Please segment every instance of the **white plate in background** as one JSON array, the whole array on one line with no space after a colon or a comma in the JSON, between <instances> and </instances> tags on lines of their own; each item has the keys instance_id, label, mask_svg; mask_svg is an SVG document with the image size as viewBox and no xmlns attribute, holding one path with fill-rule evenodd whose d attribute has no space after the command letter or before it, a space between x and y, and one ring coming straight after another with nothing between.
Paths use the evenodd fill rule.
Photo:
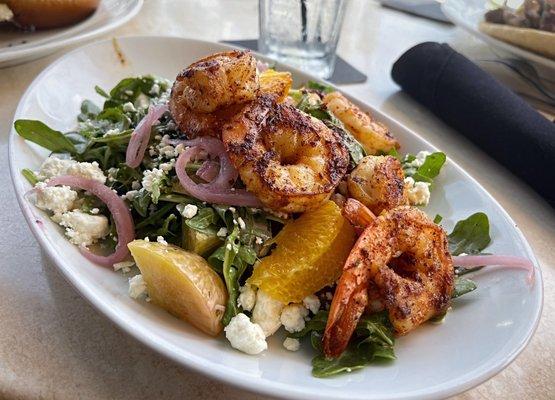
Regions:
<instances>
[{"instance_id":1,"label":"white plate in background","mask_svg":"<svg viewBox=\"0 0 555 400\"><path fill-rule=\"evenodd\" d=\"M270 339L269 350L258 356L250 356L232 349L223 337L211 338L149 303L133 300L127 294L127 277L93 264L83 257L77 248L66 240L61 229L25 199L24 194L31 188L19 172L24 168L37 169L48 153L18 136L12 128L9 140L10 168L18 200L27 221L38 241L63 274L83 296L120 327L150 347L181 364L233 385L272 396L300 399L432 399L452 396L479 384L505 368L523 349L531 338L540 318L543 294L541 271L535 269L536 283L533 287L527 285L524 270L484 270L475 274L479 289L453 302L453 308L442 325L427 324L396 341L397 361L382 365L373 365L353 373L325 379L311 377L312 349L304 342L301 351L289 352L282 347L283 333ZM124 77L142 74L153 74L172 79L184 67L201 57L230 48L225 45L180 38L160 37L125 37L117 40L127 63L121 63L111 41L93 43L66 54L42 72L30 86L20 102L14 118L38 119L55 129L64 131L74 127L81 102L88 98L101 105L102 100L93 89L96 84L108 90ZM492 242L487 252L526 256L538 264L529 246L519 229L497 202L473 179L449 160L437 179L431 202L426 210L431 216L442 214L444 225L449 232L456 221L478 211L484 211L490 218ZM369 106L355 100L360 107L369 111L386 124L401 143L403 153L436 148L413 132ZM292 72L297 85L313 78L293 68L286 68Z\"/></svg>"},{"instance_id":2,"label":"white plate in background","mask_svg":"<svg viewBox=\"0 0 555 400\"><path fill-rule=\"evenodd\" d=\"M486 0L445 0L442 4L442 9L446 16L456 25L464 29L473 35L494 47L512 54L516 56L549 68L555 70L555 61L543 56L500 40L486 34L480 31L478 26L484 19L484 15L488 9Z\"/></svg>"},{"instance_id":3,"label":"white plate in background","mask_svg":"<svg viewBox=\"0 0 555 400\"><path fill-rule=\"evenodd\" d=\"M36 59L50 54L63 47L88 40L115 29L128 21L139 12L144 0L102 0L97 10L86 19L76 24L57 29L39 30L32 32L27 32L6 26L0 28L0 68L11 66Z\"/></svg>"}]
</instances>

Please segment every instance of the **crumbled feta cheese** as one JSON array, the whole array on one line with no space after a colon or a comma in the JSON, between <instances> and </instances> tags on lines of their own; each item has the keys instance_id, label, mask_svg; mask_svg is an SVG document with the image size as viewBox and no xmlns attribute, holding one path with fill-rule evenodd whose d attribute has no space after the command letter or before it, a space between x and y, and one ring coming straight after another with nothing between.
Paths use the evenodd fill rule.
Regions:
<instances>
[{"instance_id":1,"label":"crumbled feta cheese","mask_svg":"<svg viewBox=\"0 0 555 400\"><path fill-rule=\"evenodd\" d=\"M142 275L138 274L128 279L129 285L128 294L132 299L137 299L143 296L146 296L147 292L147 287Z\"/></svg>"},{"instance_id":2,"label":"crumbled feta cheese","mask_svg":"<svg viewBox=\"0 0 555 400\"><path fill-rule=\"evenodd\" d=\"M303 305L299 304L291 304L284 307L281 313L280 320L284 327L288 332L298 332L302 330L305 326L305 322L304 318L308 315L308 311Z\"/></svg>"},{"instance_id":3,"label":"crumbled feta cheese","mask_svg":"<svg viewBox=\"0 0 555 400\"><path fill-rule=\"evenodd\" d=\"M97 161L91 163L87 162L76 162L68 167L66 173L70 175L90 179L96 180L102 183L106 183L106 177L103 172L100 168Z\"/></svg>"},{"instance_id":4,"label":"crumbled feta cheese","mask_svg":"<svg viewBox=\"0 0 555 400\"><path fill-rule=\"evenodd\" d=\"M71 210L75 201L78 197L77 192L73 190L68 186L49 187L44 183L40 182L35 186L37 189L36 206L41 209L51 211L56 214L60 214Z\"/></svg>"},{"instance_id":5,"label":"crumbled feta cheese","mask_svg":"<svg viewBox=\"0 0 555 400\"><path fill-rule=\"evenodd\" d=\"M168 158L175 158L177 155L174 147L170 145L166 145L158 148L158 152L160 155L160 156Z\"/></svg>"},{"instance_id":6,"label":"crumbled feta cheese","mask_svg":"<svg viewBox=\"0 0 555 400\"><path fill-rule=\"evenodd\" d=\"M57 220L60 225L66 228L66 234L69 238L70 242L80 246L88 246L94 243L99 239L103 238L109 233L108 218L103 215L93 215L85 213L80 210L71 211L63 213Z\"/></svg>"},{"instance_id":7,"label":"crumbled feta cheese","mask_svg":"<svg viewBox=\"0 0 555 400\"><path fill-rule=\"evenodd\" d=\"M113 268L115 272L116 271L122 270L122 272L126 273L130 271L130 268L134 266L136 262L132 261L123 261L118 263L113 264Z\"/></svg>"},{"instance_id":8,"label":"crumbled feta cheese","mask_svg":"<svg viewBox=\"0 0 555 400\"><path fill-rule=\"evenodd\" d=\"M161 180L165 177L165 171L155 168L151 170L145 170L143 173L142 185L145 190L152 193L153 185L159 184Z\"/></svg>"},{"instance_id":9,"label":"crumbled feta cheese","mask_svg":"<svg viewBox=\"0 0 555 400\"><path fill-rule=\"evenodd\" d=\"M407 164L407 165L411 166L415 168L418 168L424 164L426 157L430 155L431 153L427 151L421 151L417 153L415 157L416 157L413 161Z\"/></svg>"},{"instance_id":10,"label":"crumbled feta cheese","mask_svg":"<svg viewBox=\"0 0 555 400\"><path fill-rule=\"evenodd\" d=\"M138 193L138 191L136 190L131 190L121 196L123 198L121 199L132 201L134 198Z\"/></svg>"},{"instance_id":11,"label":"crumbled feta cheese","mask_svg":"<svg viewBox=\"0 0 555 400\"><path fill-rule=\"evenodd\" d=\"M163 236L157 236L157 242L164 245L168 245L167 241L165 240Z\"/></svg>"},{"instance_id":12,"label":"crumbled feta cheese","mask_svg":"<svg viewBox=\"0 0 555 400\"><path fill-rule=\"evenodd\" d=\"M408 177L403 180L407 189L408 198L411 205L418 205L425 206L429 204L430 198L430 189L429 191L430 184L426 182L415 182L412 177Z\"/></svg>"},{"instance_id":13,"label":"crumbled feta cheese","mask_svg":"<svg viewBox=\"0 0 555 400\"><path fill-rule=\"evenodd\" d=\"M69 166L75 164L76 162L75 160L67 159L61 159L54 156L50 156L43 162L36 176L41 180L49 179L58 176L67 174L67 170Z\"/></svg>"},{"instance_id":14,"label":"crumbled feta cheese","mask_svg":"<svg viewBox=\"0 0 555 400\"><path fill-rule=\"evenodd\" d=\"M124 112L136 112L136 110L133 104L134 103L129 102L125 102L127 103L123 104L122 108Z\"/></svg>"},{"instance_id":15,"label":"crumbled feta cheese","mask_svg":"<svg viewBox=\"0 0 555 400\"><path fill-rule=\"evenodd\" d=\"M175 152L176 156L180 155L185 149L185 146L181 143L175 147Z\"/></svg>"},{"instance_id":16,"label":"crumbled feta cheese","mask_svg":"<svg viewBox=\"0 0 555 400\"><path fill-rule=\"evenodd\" d=\"M100 212L99 208L92 208L90 211L91 214L98 214Z\"/></svg>"},{"instance_id":17,"label":"crumbled feta cheese","mask_svg":"<svg viewBox=\"0 0 555 400\"><path fill-rule=\"evenodd\" d=\"M309 295L303 299L303 305L314 314L315 314L319 311L321 304L319 298L315 295Z\"/></svg>"},{"instance_id":18,"label":"crumbled feta cheese","mask_svg":"<svg viewBox=\"0 0 555 400\"><path fill-rule=\"evenodd\" d=\"M231 243L229 243L226 245L226 249L229 251L233 250L232 249L232 247Z\"/></svg>"},{"instance_id":19,"label":"crumbled feta cheese","mask_svg":"<svg viewBox=\"0 0 555 400\"><path fill-rule=\"evenodd\" d=\"M145 242L150 242L150 240L148 236L143 239Z\"/></svg>"},{"instance_id":20,"label":"crumbled feta cheese","mask_svg":"<svg viewBox=\"0 0 555 400\"><path fill-rule=\"evenodd\" d=\"M103 137L107 137L117 135L121 133L119 129L109 129L103 136Z\"/></svg>"},{"instance_id":21,"label":"crumbled feta cheese","mask_svg":"<svg viewBox=\"0 0 555 400\"><path fill-rule=\"evenodd\" d=\"M263 242L264 242L262 238L258 237L256 237L255 242L255 243L259 245L263 244Z\"/></svg>"},{"instance_id":22,"label":"crumbled feta cheese","mask_svg":"<svg viewBox=\"0 0 555 400\"><path fill-rule=\"evenodd\" d=\"M12 20L14 15L10 8L5 4L0 4L0 22L10 21Z\"/></svg>"},{"instance_id":23,"label":"crumbled feta cheese","mask_svg":"<svg viewBox=\"0 0 555 400\"><path fill-rule=\"evenodd\" d=\"M284 303L274 299L261 290L258 290L256 299L256 303L253 310L252 321L260 325L266 336L272 335L281 325L280 317L282 309L284 308Z\"/></svg>"},{"instance_id":24,"label":"crumbled feta cheese","mask_svg":"<svg viewBox=\"0 0 555 400\"><path fill-rule=\"evenodd\" d=\"M237 212L235 211L237 210L233 207L230 207L227 209L233 213Z\"/></svg>"},{"instance_id":25,"label":"crumbled feta cheese","mask_svg":"<svg viewBox=\"0 0 555 400\"><path fill-rule=\"evenodd\" d=\"M265 335L260 325L251 322L245 314L240 313L233 317L224 330L227 338L229 341L232 347L247 354L253 355L258 354L267 349L267 344L265 339Z\"/></svg>"},{"instance_id":26,"label":"crumbled feta cheese","mask_svg":"<svg viewBox=\"0 0 555 400\"><path fill-rule=\"evenodd\" d=\"M160 91L160 86L156 83L154 83L151 88L149 92L149 94L154 95L159 95Z\"/></svg>"},{"instance_id":27,"label":"crumbled feta cheese","mask_svg":"<svg viewBox=\"0 0 555 400\"><path fill-rule=\"evenodd\" d=\"M238 223L241 230L244 230L246 227L246 225L244 221L240 216L237 220Z\"/></svg>"},{"instance_id":28,"label":"crumbled feta cheese","mask_svg":"<svg viewBox=\"0 0 555 400\"><path fill-rule=\"evenodd\" d=\"M300 342L298 339L292 338L286 338L283 343L283 345L287 350L292 351L298 351L300 347Z\"/></svg>"},{"instance_id":29,"label":"crumbled feta cheese","mask_svg":"<svg viewBox=\"0 0 555 400\"><path fill-rule=\"evenodd\" d=\"M197 213L198 212L198 208L196 205L192 204L187 204L183 209L182 213L181 211L182 216L189 219L194 217Z\"/></svg>"},{"instance_id":30,"label":"crumbled feta cheese","mask_svg":"<svg viewBox=\"0 0 555 400\"><path fill-rule=\"evenodd\" d=\"M246 311L250 311L253 309L256 302L256 292L252 286L252 285L247 284L239 288L240 294L237 303L239 307Z\"/></svg>"},{"instance_id":31,"label":"crumbled feta cheese","mask_svg":"<svg viewBox=\"0 0 555 400\"><path fill-rule=\"evenodd\" d=\"M227 228L223 227L221 227L216 234L219 237L226 237L227 235Z\"/></svg>"},{"instance_id":32,"label":"crumbled feta cheese","mask_svg":"<svg viewBox=\"0 0 555 400\"><path fill-rule=\"evenodd\" d=\"M175 164L175 159L173 159L169 161L170 162L160 164L159 166L159 170L160 169L167 172L172 170L174 168Z\"/></svg>"},{"instance_id":33,"label":"crumbled feta cheese","mask_svg":"<svg viewBox=\"0 0 555 400\"><path fill-rule=\"evenodd\" d=\"M133 90L127 89L129 90L125 90L125 94L129 96L132 96L134 94Z\"/></svg>"}]
</instances>

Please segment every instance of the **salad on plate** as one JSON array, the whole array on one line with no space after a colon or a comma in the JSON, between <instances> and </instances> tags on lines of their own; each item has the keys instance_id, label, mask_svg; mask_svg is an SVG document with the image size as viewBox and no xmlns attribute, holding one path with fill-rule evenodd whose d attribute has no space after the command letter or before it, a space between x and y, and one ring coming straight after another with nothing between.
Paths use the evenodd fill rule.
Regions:
<instances>
[{"instance_id":1,"label":"salad on plate","mask_svg":"<svg viewBox=\"0 0 555 400\"><path fill-rule=\"evenodd\" d=\"M16 120L15 129L20 136L52 152L37 171L21 170L31 186L26 198L50 217L91 262L127 276L130 297L158 306L210 336L225 336L232 348L254 356L268 350L267 338L283 328L287 335L282 346L293 352L306 345L314 348L313 375L321 378L352 371L377 362L394 362L395 337L408 334L426 322L442 322L454 299L475 289L477 284L465 275L485 266L526 268L532 281L535 269L528 259L482 253L490 242L488 217L479 211L458 222L448 235L441 226L441 215L429 216L424 210L434 192L434 182L446 161L445 153L424 151L401 155L401 145L385 126L332 87L313 81L294 89L290 72L274 70L247 51L230 51L211 55L188 66L172 82L161 77L143 76L125 78L109 91L96 87L96 92L105 99L102 106L84 100L74 129L63 133L35 120Z\"/></svg>"}]
</instances>

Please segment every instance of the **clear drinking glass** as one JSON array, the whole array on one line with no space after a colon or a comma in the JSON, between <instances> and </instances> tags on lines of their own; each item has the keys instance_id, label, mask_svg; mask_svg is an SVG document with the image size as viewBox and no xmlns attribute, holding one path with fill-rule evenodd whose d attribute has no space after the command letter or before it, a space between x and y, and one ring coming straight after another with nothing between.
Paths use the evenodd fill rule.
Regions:
<instances>
[{"instance_id":1,"label":"clear drinking glass","mask_svg":"<svg viewBox=\"0 0 555 400\"><path fill-rule=\"evenodd\" d=\"M328 78L332 75L335 65L337 44L346 7L348 0L259 0L259 23L260 27L259 50L270 57L295 66L323 78Z\"/></svg>"}]
</instances>

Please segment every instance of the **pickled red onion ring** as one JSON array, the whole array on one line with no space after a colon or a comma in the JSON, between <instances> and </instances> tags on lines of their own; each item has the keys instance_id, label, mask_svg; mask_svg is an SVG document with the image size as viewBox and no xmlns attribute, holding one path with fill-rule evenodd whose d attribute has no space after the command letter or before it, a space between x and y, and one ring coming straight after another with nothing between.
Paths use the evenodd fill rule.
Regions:
<instances>
[{"instance_id":1,"label":"pickled red onion ring","mask_svg":"<svg viewBox=\"0 0 555 400\"><path fill-rule=\"evenodd\" d=\"M531 285L534 281L534 265L530 260L523 257L506 255L467 255L463 256L452 256L454 266L469 268L483 266L487 266L490 268L519 268L528 271L527 280Z\"/></svg>"},{"instance_id":2,"label":"pickled red onion ring","mask_svg":"<svg viewBox=\"0 0 555 400\"><path fill-rule=\"evenodd\" d=\"M85 248L81 248L81 251L85 257L91 261L106 267L112 267L114 263L120 262L126 259L129 255L129 250L126 245L135 239L135 231L133 219L130 211L125 203L112 189L96 180L68 175L64 175L50 179L47 184L49 186L64 185L77 188L88 191L105 203L115 222L117 231L118 241L114 253L107 256L103 256L95 254Z\"/></svg>"},{"instance_id":3,"label":"pickled red onion ring","mask_svg":"<svg viewBox=\"0 0 555 400\"><path fill-rule=\"evenodd\" d=\"M175 168L179 180L186 192L200 200L212 203L228 205L256 207L262 207L261 202L251 193L243 189L237 189L231 188L232 182L236 179L238 175L237 171L231 163L222 142L216 138L208 137L202 137L183 142L186 146L191 146L181 153L178 157ZM210 156L219 158L220 169L216 178L207 183L196 183L188 176L185 168L189 162L203 151L207 152Z\"/></svg>"},{"instance_id":4,"label":"pickled red onion ring","mask_svg":"<svg viewBox=\"0 0 555 400\"><path fill-rule=\"evenodd\" d=\"M197 171L195 175L207 182L212 182L217 176L219 172L219 165L216 161L206 160Z\"/></svg>"},{"instance_id":5,"label":"pickled red onion ring","mask_svg":"<svg viewBox=\"0 0 555 400\"><path fill-rule=\"evenodd\" d=\"M134 168L138 167L142 161L149 142L151 129L154 123L160 119L164 113L170 110L166 104L150 105L148 112L142 120L138 124L132 134L126 151L126 162L127 166Z\"/></svg>"}]
</instances>

